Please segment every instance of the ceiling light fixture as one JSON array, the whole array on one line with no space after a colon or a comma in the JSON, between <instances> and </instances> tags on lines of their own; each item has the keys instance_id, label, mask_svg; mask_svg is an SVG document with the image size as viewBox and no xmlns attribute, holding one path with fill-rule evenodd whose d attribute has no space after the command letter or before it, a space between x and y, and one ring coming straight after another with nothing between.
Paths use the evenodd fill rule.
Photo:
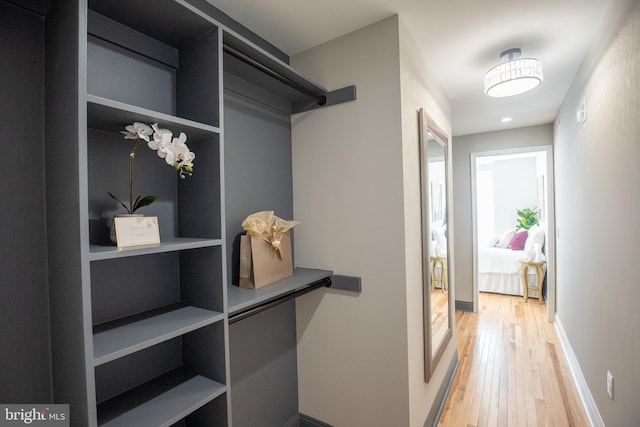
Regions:
<instances>
[{"instance_id":1,"label":"ceiling light fixture","mask_svg":"<svg viewBox=\"0 0 640 427\"><path fill-rule=\"evenodd\" d=\"M506 123L512 121L512 118L510 117L503 117L501 120L502 123Z\"/></svg>"},{"instance_id":2,"label":"ceiling light fixture","mask_svg":"<svg viewBox=\"0 0 640 427\"><path fill-rule=\"evenodd\" d=\"M493 97L506 97L521 94L529 91L540 85L543 80L543 76L541 63L538 59L530 58L520 58L521 50L516 48L503 51L500 56L503 62L492 68L485 74L484 81L484 91L486 95Z\"/></svg>"}]
</instances>

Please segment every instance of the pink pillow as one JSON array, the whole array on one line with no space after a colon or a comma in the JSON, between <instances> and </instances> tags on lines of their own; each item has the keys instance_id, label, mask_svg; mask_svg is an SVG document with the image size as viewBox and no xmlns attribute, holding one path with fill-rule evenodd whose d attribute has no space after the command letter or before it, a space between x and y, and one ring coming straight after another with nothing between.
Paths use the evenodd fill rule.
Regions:
<instances>
[{"instance_id":1,"label":"pink pillow","mask_svg":"<svg viewBox=\"0 0 640 427\"><path fill-rule=\"evenodd\" d=\"M517 232L512 239L510 245L512 250L523 250L528 236L528 232L527 230L523 230L518 232Z\"/></svg>"}]
</instances>

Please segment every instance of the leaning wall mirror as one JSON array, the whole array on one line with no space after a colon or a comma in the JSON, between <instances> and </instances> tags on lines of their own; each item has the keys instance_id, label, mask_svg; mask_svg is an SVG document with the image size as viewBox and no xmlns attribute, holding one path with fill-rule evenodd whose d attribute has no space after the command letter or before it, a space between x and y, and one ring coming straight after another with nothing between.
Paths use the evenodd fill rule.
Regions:
<instances>
[{"instance_id":1,"label":"leaning wall mirror","mask_svg":"<svg viewBox=\"0 0 640 427\"><path fill-rule=\"evenodd\" d=\"M452 335L450 312L449 276L447 267L449 256L447 234L447 151L448 137L424 110L420 109L419 113L421 201L422 227L422 258L424 333L425 383L429 381Z\"/></svg>"}]
</instances>

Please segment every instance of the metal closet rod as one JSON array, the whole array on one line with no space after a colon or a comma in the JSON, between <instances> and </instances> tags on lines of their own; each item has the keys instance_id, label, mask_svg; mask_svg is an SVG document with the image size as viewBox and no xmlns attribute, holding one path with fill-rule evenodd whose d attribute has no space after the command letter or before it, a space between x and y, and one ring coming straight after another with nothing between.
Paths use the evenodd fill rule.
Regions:
<instances>
[{"instance_id":1,"label":"metal closet rod","mask_svg":"<svg viewBox=\"0 0 640 427\"><path fill-rule=\"evenodd\" d=\"M305 294L321 287L330 287L332 282L330 278L324 278L299 289L285 294L248 309L234 313L229 315L228 320L229 324L231 324L241 320L259 313L284 302Z\"/></svg>"},{"instance_id":2,"label":"metal closet rod","mask_svg":"<svg viewBox=\"0 0 640 427\"><path fill-rule=\"evenodd\" d=\"M293 81L279 73L229 45L225 43L223 46L224 51L242 61L262 72L268 75L290 87L301 93L302 93L316 100L319 106L326 105L327 99L325 95L319 95L299 84Z\"/></svg>"}]
</instances>

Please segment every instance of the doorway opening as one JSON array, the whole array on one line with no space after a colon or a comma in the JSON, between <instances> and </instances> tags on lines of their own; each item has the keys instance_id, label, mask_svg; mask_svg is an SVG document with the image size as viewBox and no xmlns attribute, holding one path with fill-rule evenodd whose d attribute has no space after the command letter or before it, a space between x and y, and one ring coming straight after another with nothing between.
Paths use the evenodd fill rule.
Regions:
<instances>
[{"instance_id":1,"label":"doorway opening","mask_svg":"<svg viewBox=\"0 0 640 427\"><path fill-rule=\"evenodd\" d=\"M505 293L509 295L523 295L525 286L521 271L521 260L542 261L544 269L543 295L547 305L547 319L553 322L555 311L555 258L553 184L552 146L543 146L519 149L471 153L473 240L473 311L479 311L479 292ZM538 225L517 229L520 216L516 212L528 209L537 212ZM529 282L536 282L539 275L529 268ZM520 232L518 239L511 242L516 232ZM537 296L533 290L528 296ZM536 297L532 303L538 303Z\"/></svg>"}]
</instances>

